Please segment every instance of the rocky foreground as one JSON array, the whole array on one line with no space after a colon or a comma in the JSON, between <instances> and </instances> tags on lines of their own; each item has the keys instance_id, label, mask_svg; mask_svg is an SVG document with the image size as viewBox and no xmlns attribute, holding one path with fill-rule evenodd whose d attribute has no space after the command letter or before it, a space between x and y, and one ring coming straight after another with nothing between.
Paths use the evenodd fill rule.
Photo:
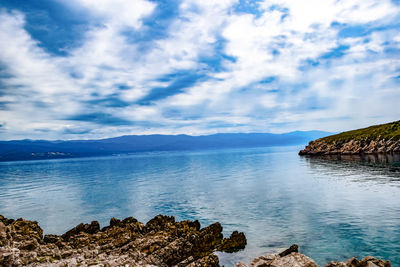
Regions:
<instances>
[{"instance_id":1,"label":"rocky foreground","mask_svg":"<svg viewBox=\"0 0 400 267\"><path fill-rule=\"evenodd\" d=\"M290 248L278 254L273 254L262 256L255 258L248 266L244 263L240 262L235 265L235 267L318 267L318 265L310 258L298 252L298 246L293 244ZM373 258L375 257L366 257L359 261L356 257L350 259L345 262L331 262L324 267L390 267L391 265L389 261Z\"/></svg>"},{"instance_id":2,"label":"rocky foreground","mask_svg":"<svg viewBox=\"0 0 400 267\"><path fill-rule=\"evenodd\" d=\"M193 267L202 266L219 266L219 260L214 251L234 252L244 248L246 244L246 239L244 233L233 232L229 238L223 238L221 223L216 223L201 229L199 221L186 221L176 222L173 217L159 215L144 224L131 217L121 220L111 218L110 225L101 229L98 222L94 221L89 224L81 224L62 235L43 235L43 230L39 227L37 222L20 219L16 220L8 219L0 215L0 266L135 266L189 266Z\"/></svg>"},{"instance_id":3,"label":"rocky foreground","mask_svg":"<svg viewBox=\"0 0 400 267\"><path fill-rule=\"evenodd\" d=\"M62 235L43 235L43 230L39 227L37 222L21 219L15 220L6 218L0 215L0 266L4 267L31 266L118 266L139 267L143 266L208 267L220 267L218 257L213 253L216 251L235 252L246 247L246 239L244 234L234 231L229 238L223 238L221 224L216 223L201 229L198 221L187 221L176 222L174 217L159 215L144 224L131 217L121 220L114 218L110 219L110 225L101 229L98 222L94 221L89 224L80 224ZM255 259L248 265L241 262L234 267L319 267L312 259L298 252L298 245L294 245L281 253L262 256ZM332 262L324 267L390 267L390 262L370 257L366 257L359 262L355 257L345 262Z\"/></svg>"},{"instance_id":4,"label":"rocky foreground","mask_svg":"<svg viewBox=\"0 0 400 267\"><path fill-rule=\"evenodd\" d=\"M300 155L351 155L366 154L389 153L400 153L400 121L399 121L386 124L373 126L367 128L350 131L318 139L309 143L304 149L299 152Z\"/></svg>"}]
</instances>

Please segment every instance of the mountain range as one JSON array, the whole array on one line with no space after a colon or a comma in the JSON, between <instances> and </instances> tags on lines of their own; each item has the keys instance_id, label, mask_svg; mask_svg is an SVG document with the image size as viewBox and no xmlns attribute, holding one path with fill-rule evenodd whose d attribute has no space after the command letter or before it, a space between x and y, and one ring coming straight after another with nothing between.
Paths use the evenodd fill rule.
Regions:
<instances>
[{"instance_id":1,"label":"mountain range","mask_svg":"<svg viewBox=\"0 0 400 267\"><path fill-rule=\"evenodd\" d=\"M130 135L104 139L94 140L59 140L55 141L41 140L24 140L0 141L0 161L44 159L95 156L133 153L137 152L156 151L173 151L192 150L259 147L278 146L303 145L307 143L311 140L330 135L331 133L319 131L296 131L294 132L280 134L264 133L222 133L211 135L196 136L186 135Z\"/></svg>"}]
</instances>

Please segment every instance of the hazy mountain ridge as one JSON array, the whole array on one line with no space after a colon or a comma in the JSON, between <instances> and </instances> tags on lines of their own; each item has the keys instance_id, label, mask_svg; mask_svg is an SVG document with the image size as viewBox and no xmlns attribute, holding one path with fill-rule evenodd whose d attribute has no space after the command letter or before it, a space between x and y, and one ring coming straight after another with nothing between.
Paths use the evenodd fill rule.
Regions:
<instances>
[{"instance_id":1,"label":"hazy mountain ridge","mask_svg":"<svg viewBox=\"0 0 400 267\"><path fill-rule=\"evenodd\" d=\"M302 145L313 139L322 137L331 134L327 132L317 131L298 131L282 134L260 133L223 133L211 135L198 136L182 135L132 135L96 140L73 140L67 141L59 140L55 141L37 140L26 140L0 141L0 161L58 158L90 156L118 154L151 151L194 150L209 149L237 148L274 146L289 145Z\"/></svg>"}]
</instances>

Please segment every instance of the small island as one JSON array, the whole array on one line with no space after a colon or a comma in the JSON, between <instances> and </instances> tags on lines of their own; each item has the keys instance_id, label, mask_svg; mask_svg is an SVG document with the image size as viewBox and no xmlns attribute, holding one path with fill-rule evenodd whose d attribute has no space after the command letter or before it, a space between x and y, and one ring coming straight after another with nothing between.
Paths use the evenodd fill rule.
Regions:
<instances>
[{"instance_id":1,"label":"small island","mask_svg":"<svg viewBox=\"0 0 400 267\"><path fill-rule=\"evenodd\" d=\"M312 141L303 150L299 151L299 155L352 155L367 154L390 153L400 153L400 121L399 121L389 123L380 125L371 126L367 128L360 129L349 131L334 135L329 136Z\"/></svg>"}]
</instances>

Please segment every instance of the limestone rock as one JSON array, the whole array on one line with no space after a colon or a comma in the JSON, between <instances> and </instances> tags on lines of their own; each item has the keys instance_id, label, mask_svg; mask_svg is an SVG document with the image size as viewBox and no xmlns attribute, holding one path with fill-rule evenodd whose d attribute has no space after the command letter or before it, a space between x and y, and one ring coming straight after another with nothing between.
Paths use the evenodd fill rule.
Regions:
<instances>
[{"instance_id":1,"label":"limestone rock","mask_svg":"<svg viewBox=\"0 0 400 267\"><path fill-rule=\"evenodd\" d=\"M244 234L235 231L230 237L223 239L222 232L222 227L220 223L216 223L201 229L199 221L186 221L176 222L174 217L158 215L145 225L131 217L121 220L114 218L110 219L110 225L100 229L99 223L95 221L89 224L79 224L61 236L55 235L46 235L42 238L43 232L37 223L21 219L15 220L10 220L0 215L0 266L127 266L156 266L160 267L175 266L188 266L195 267L206 266L215 267L219 266L219 261L217 256L212 253L216 250L235 251L239 248L244 248L246 240Z\"/></svg>"},{"instance_id":2,"label":"limestone rock","mask_svg":"<svg viewBox=\"0 0 400 267\"><path fill-rule=\"evenodd\" d=\"M306 256L302 254L297 252L293 252L286 256L277 258L270 263L270 267L318 267L318 266L313 260Z\"/></svg>"},{"instance_id":3,"label":"limestone rock","mask_svg":"<svg viewBox=\"0 0 400 267\"><path fill-rule=\"evenodd\" d=\"M271 263L275 260L280 258L280 256L279 255L271 254L269 255L261 256L257 258L253 259L249 266L250 267L270 267Z\"/></svg>"},{"instance_id":4,"label":"limestone rock","mask_svg":"<svg viewBox=\"0 0 400 267\"><path fill-rule=\"evenodd\" d=\"M279 254L280 257L284 257L294 252L298 252L298 245L294 244L292 245L287 249L280 253Z\"/></svg>"},{"instance_id":5,"label":"limestone rock","mask_svg":"<svg viewBox=\"0 0 400 267\"><path fill-rule=\"evenodd\" d=\"M274 254L264 255L256 258L248 265L242 262L237 263L234 267L318 267L318 265L310 258L298 252L298 246L293 244L290 248L278 254ZM350 259L345 262L331 262L324 267L390 267L390 262L388 261L369 256L364 258L360 261L355 257Z\"/></svg>"},{"instance_id":6,"label":"limestone rock","mask_svg":"<svg viewBox=\"0 0 400 267\"><path fill-rule=\"evenodd\" d=\"M324 267L390 267L391 265L389 261L384 260L380 259L375 259L377 258L370 256L368 256L359 261L356 257L354 257L350 259L345 262L331 262Z\"/></svg>"},{"instance_id":7,"label":"limestone rock","mask_svg":"<svg viewBox=\"0 0 400 267\"><path fill-rule=\"evenodd\" d=\"M328 142L326 138L323 138L312 141L302 150L299 153L299 155L309 155L313 156L318 155L353 155L366 154L389 153L395 153L400 152L400 140L383 140L378 138L376 139L367 139L357 140L351 139L344 141L340 141Z\"/></svg>"},{"instance_id":8,"label":"limestone rock","mask_svg":"<svg viewBox=\"0 0 400 267\"><path fill-rule=\"evenodd\" d=\"M259 257L255 259L250 263L249 267L318 267L318 266L313 260L306 256L297 252L293 252L289 254L282 257L278 255L274 254Z\"/></svg>"},{"instance_id":9,"label":"limestone rock","mask_svg":"<svg viewBox=\"0 0 400 267\"><path fill-rule=\"evenodd\" d=\"M224 238L220 246L218 246L218 250L228 252L235 252L245 248L247 241L245 236L243 232L239 233L238 231L234 231L229 238Z\"/></svg>"}]
</instances>

